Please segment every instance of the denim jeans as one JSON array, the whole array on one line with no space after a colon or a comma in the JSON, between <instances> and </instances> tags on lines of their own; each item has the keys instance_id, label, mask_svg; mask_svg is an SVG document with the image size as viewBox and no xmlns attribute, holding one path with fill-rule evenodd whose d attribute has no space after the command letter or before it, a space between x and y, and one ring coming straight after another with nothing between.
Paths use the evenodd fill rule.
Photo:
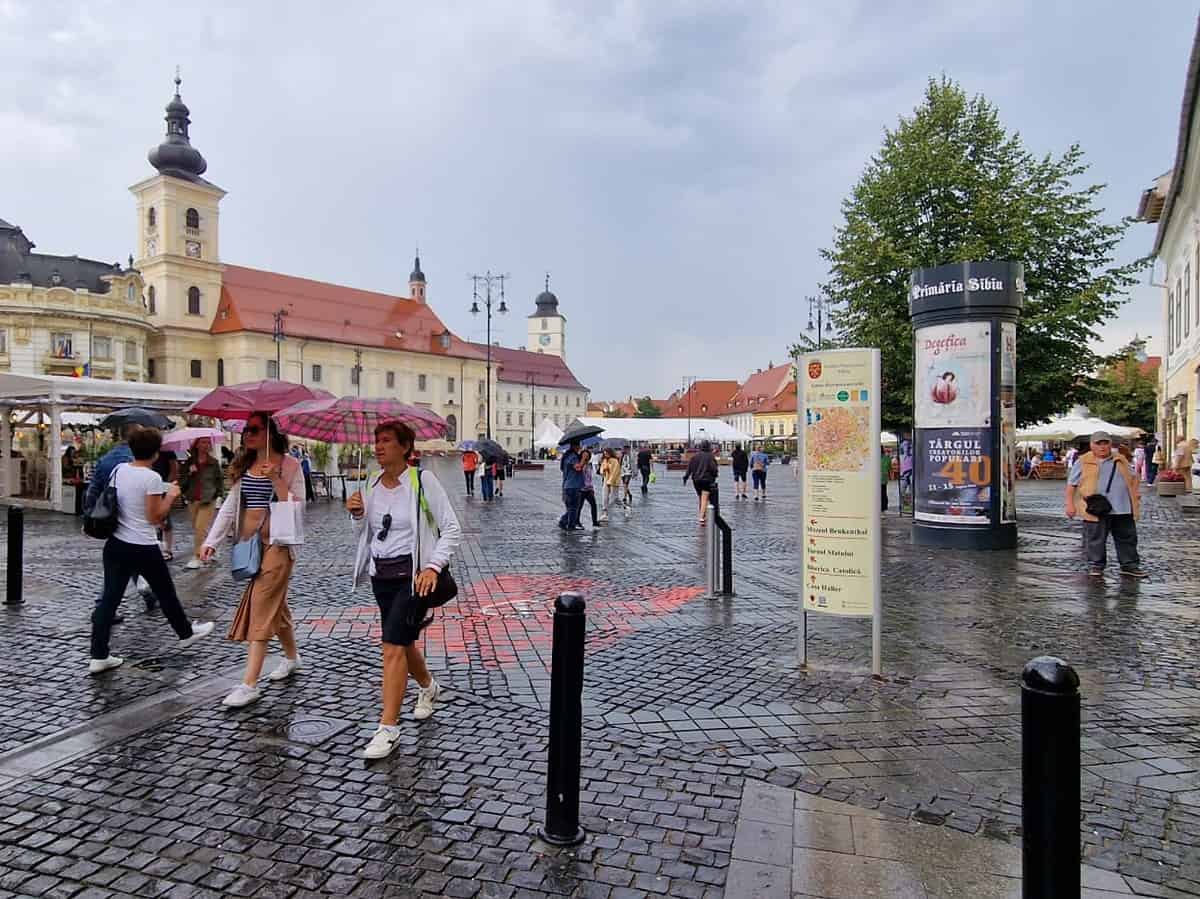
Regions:
<instances>
[{"instance_id":1,"label":"denim jeans","mask_svg":"<svg viewBox=\"0 0 1200 899\"><path fill-rule=\"evenodd\" d=\"M147 582L158 599L162 611L181 640L192 636L192 627L177 596L168 567L158 546L130 544L115 538L107 539L103 550L104 582L103 592L92 614L91 655L92 659L103 659L109 656L109 643L113 620L131 577L139 576Z\"/></svg>"},{"instance_id":2,"label":"denim jeans","mask_svg":"<svg viewBox=\"0 0 1200 899\"><path fill-rule=\"evenodd\" d=\"M569 529L580 526L579 518L582 500L580 488L563 488L563 498L565 509L564 515L560 518L559 527Z\"/></svg>"},{"instance_id":3,"label":"denim jeans","mask_svg":"<svg viewBox=\"0 0 1200 899\"><path fill-rule=\"evenodd\" d=\"M491 501L494 497L494 479L492 475L488 474L484 474L480 479L481 496L484 501Z\"/></svg>"}]
</instances>

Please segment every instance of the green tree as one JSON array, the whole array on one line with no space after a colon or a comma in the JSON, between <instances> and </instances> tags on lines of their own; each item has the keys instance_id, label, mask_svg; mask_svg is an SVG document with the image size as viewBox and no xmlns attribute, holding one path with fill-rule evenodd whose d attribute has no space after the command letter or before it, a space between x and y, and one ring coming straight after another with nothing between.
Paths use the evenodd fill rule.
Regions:
<instances>
[{"instance_id":1,"label":"green tree","mask_svg":"<svg viewBox=\"0 0 1200 899\"><path fill-rule=\"evenodd\" d=\"M658 418L662 416L662 412L658 407L654 405L650 398L648 396L637 399L636 404L637 412L635 418Z\"/></svg>"},{"instance_id":2,"label":"green tree","mask_svg":"<svg viewBox=\"0 0 1200 899\"><path fill-rule=\"evenodd\" d=\"M1106 358L1097 376L1089 384L1088 408L1091 413L1114 424L1138 427L1153 433L1155 423L1157 380L1156 371L1143 368L1146 340L1136 338L1118 352Z\"/></svg>"},{"instance_id":3,"label":"green tree","mask_svg":"<svg viewBox=\"0 0 1200 899\"><path fill-rule=\"evenodd\" d=\"M881 348L884 426L905 427L912 422L913 348L907 301L910 269L968 260L1010 260L1024 262L1027 295L1018 330L1018 412L1022 423L1042 420L1084 399L1087 372L1095 371L1098 359L1089 348L1097 327L1114 315L1146 259L1115 266L1111 260L1130 220L1107 225L1096 203L1103 185L1078 186L1088 167L1077 144L1058 157L1036 157L1026 150L1018 134L1005 131L996 108L982 96L969 98L955 81L930 79L922 104L885 134L882 145L843 204L844 221L836 230L833 246L821 252L830 265L830 280L821 287L833 303L834 331L840 344Z\"/></svg>"},{"instance_id":4,"label":"green tree","mask_svg":"<svg viewBox=\"0 0 1200 899\"><path fill-rule=\"evenodd\" d=\"M603 417L608 418L620 419L621 418L628 418L627 412L615 407L605 412Z\"/></svg>"}]
</instances>

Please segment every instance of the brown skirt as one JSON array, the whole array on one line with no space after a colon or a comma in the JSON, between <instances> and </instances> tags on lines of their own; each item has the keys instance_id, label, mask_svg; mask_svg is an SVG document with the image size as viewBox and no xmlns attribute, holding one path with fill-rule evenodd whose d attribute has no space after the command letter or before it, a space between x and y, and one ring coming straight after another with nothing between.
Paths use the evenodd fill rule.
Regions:
<instances>
[{"instance_id":1,"label":"brown skirt","mask_svg":"<svg viewBox=\"0 0 1200 899\"><path fill-rule=\"evenodd\" d=\"M243 593L228 634L228 639L240 642L268 641L282 630L290 629L294 623L286 600L289 581L293 566L293 560L288 547L279 545L265 546L259 573L249 583Z\"/></svg>"}]
</instances>

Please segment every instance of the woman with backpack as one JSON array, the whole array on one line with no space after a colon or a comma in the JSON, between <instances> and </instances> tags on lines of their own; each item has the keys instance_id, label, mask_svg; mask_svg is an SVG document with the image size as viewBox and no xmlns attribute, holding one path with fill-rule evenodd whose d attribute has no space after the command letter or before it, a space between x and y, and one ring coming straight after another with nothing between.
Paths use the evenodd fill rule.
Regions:
<instances>
[{"instance_id":1,"label":"woman with backpack","mask_svg":"<svg viewBox=\"0 0 1200 899\"><path fill-rule=\"evenodd\" d=\"M299 510L304 508L305 487L301 463L288 453L288 442L266 412L253 412L248 419L242 434L242 447L230 465L232 487L206 536L201 552L202 561L210 561L220 543L234 527L238 544L256 540L261 548L257 572L251 574L228 633L228 639L249 644L243 679L221 702L228 708L241 708L258 700L261 694L258 684L271 637L277 637L286 655L267 677L276 682L287 678L301 667L287 595L297 548L273 541L271 507L272 501L294 500Z\"/></svg>"},{"instance_id":2,"label":"woman with backpack","mask_svg":"<svg viewBox=\"0 0 1200 899\"><path fill-rule=\"evenodd\" d=\"M372 482L365 498L358 490L345 503L359 533L354 572L354 587L368 574L380 612L382 653L382 710L378 729L362 753L366 759L383 759L395 749L401 735L398 721L410 674L419 687L413 718L419 721L431 717L439 692L438 682L432 677L417 643L421 630L433 619L426 616L431 606L446 600L447 589L455 589L446 569L461 539L461 529L444 489L433 473L409 467L406 455L416 439L413 430L402 422L388 420L375 428L375 457L382 471Z\"/></svg>"},{"instance_id":3,"label":"woman with backpack","mask_svg":"<svg viewBox=\"0 0 1200 899\"><path fill-rule=\"evenodd\" d=\"M131 578L141 576L152 589L165 616L177 634L181 648L189 647L214 629L214 622L189 621L178 598L169 569L159 547L155 530L167 516L179 493L178 484L165 484L153 467L161 446L161 433L154 428L143 428L132 432L127 440L133 461L118 464L90 508L85 525L95 527L102 506L110 507L115 499L115 522L112 514L105 519L113 528L103 548L104 588L92 614L90 673L94 675L121 665L124 659L110 654L109 643L114 616Z\"/></svg>"}]
</instances>

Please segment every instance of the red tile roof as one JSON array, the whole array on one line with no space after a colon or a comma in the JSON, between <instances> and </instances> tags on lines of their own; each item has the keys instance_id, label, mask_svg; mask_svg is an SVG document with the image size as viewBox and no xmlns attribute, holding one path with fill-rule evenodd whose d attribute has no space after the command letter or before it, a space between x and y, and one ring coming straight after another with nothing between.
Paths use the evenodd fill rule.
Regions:
<instances>
[{"instance_id":1,"label":"red tile roof","mask_svg":"<svg viewBox=\"0 0 1200 899\"><path fill-rule=\"evenodd\" d=\"M761 404L777 396L786 387L788 382L793 380L791 362L759 371L749 377L729 401L726 411L752 411Z\"/></svg>"},{"instance_id":2,"label":"red tile roof","mask_svg":"<svg viewBox=\"0 0 1200 899\"><path fill-rule=\"evenodd\" d=\"M520 349L492 346L491 353L493 364L498 366L497 381L528 385L532 376L534 386L583 390L588 389L579 382L563 360L555 355L532 352ZM481 358L486 358L487 344L473 343L468 345L475 350Z\"/></svg>"},{"instance_id":3,"label":"red tile roof","mask_svg":"<svg viewBox=\"0 0 1200 899\"><path fill-rule=\"evenodd\" d=\"M287 309L284 330L287 337L317 339L354 345L472 359L483 358L477 349L449 332L432 308L409 298L368 291L228 264L224 271L220 302L211 330L213 334L246 331L270 334L274 333L274 314L281 309ZM448 336L448 346L443 346L443 335Z\"/></svg>"},{"instance_id":4,"label":"red tile roof","mask_svg":"<svg viewBox=\"0 0 1200 899\"><path fill-rule=\"evenodd\" d=\"M734 381L714 380L706 381L696 380L686 393L672 395L663 411L665 417L675 418L698 417L714 417L725 412L727 404L738 388L738 383Z\"/></svg>"},{"instance_id":5,"label":"red tile roof","mask_svg":"<svg viewBox=\"0 0 1200 899\"><path fill-rule=\"evenodd\" d=\"M788 382L777 395L754 408L755 413L777 413L786 412L793 413L797 411L798 393L795 379L789 378Z\"/></svg>"}]
</instances>

